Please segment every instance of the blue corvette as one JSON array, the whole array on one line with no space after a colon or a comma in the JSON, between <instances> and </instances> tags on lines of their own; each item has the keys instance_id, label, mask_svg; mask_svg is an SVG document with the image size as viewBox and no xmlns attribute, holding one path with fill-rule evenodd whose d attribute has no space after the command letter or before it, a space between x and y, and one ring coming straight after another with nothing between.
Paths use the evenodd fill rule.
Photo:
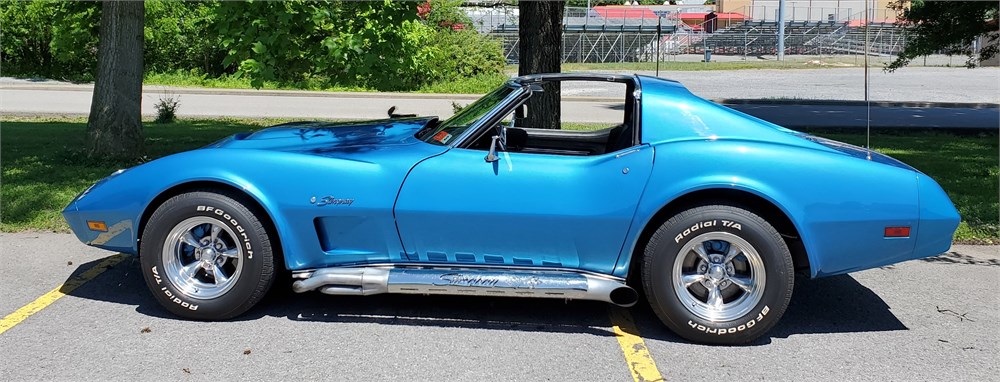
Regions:
<instances>
[{"instance_id":1,"label":"blue corvette","mask_svg":"<svg viewBox=\"0 0 1000 382\"><path fill-rule=\"evenodd\" d=\"M643 76L556 74L518 77L447 119L411 117L356 123L300 122L237 134L203 148L163 158L112 174L84 191L62 211L79 240L96 247L139 255L144 279L157 300L170 312L189 319L212 320L234 318L256 305L283 270L291 271L295 292L317 291L337 296L388 293L502 296L597 300L628 307L639 301L639 289L663 323L683 338L705 343L741 344L759 338L778 322L790 301L795 273L815 278L839 274L940 254L948 249L960 218L948 197L934 180L901 162L869 150L785 129L696 97L676 82ZM596 81L624 88L619 122L597 130L540 129L526 116L531 97L568 81Z\"/></svg>"}]
</instances>

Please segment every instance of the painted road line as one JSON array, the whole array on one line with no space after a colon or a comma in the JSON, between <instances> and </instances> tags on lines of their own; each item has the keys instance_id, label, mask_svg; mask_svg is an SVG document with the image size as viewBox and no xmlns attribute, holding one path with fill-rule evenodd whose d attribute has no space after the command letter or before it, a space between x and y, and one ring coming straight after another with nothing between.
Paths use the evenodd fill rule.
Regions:
<instances>
[{"instance_id":1,"label":"painted road line","mask_svg":"<svg viewBox=\"0 0 1000 382\"><path fill-rule=\"evenodd\" d=\"M63 284L48 292L35 300L3 318L0 322L0 335L15 326L34 314L40 311L79 287L101 274L108 269L121 262L127 256L122 254L117 254L106 258L96 265L85 271L79 275L68 280Z\"/></svg>"},{"instance_id":2,"label":"painted road line","mask_svg":"<svg viewBox=\"0 0 1000 382\"><path fill-rule=\"evenodd\" d=\"M626 309L620 308L612 308L610 314L614 332L615 333L634 381L638 382L655 381L664 381L652 358L644 341L640 336L632 316Z\"/></svg>"}]
</instances>

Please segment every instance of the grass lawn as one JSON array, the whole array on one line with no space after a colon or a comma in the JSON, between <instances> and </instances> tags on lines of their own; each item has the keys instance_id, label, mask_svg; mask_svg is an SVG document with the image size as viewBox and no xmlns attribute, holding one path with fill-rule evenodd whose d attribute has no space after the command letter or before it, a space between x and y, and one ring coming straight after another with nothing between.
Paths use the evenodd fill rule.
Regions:
<instances>
[{"instance_id":1,"label":"grass lawn","mask_svg":"<svg viewBox=\"0 0 1000 382\"><path fill-rule=\"evenodd\" d=\"M59 212L74 196L97 180L128 164L91 162L84 159L79 151L85 135L85 119L50 119L29 118L0 121L0 135L3 139L0 149L0 168L2 175L0 186L0 231L7 232L29 230L67 231L67 227ZM874 148L910 164L938 180L953 200L964 218L955 238L963 242L994 243L1000 242L998 235L998 142L996 134L970 135L954 135L931 132L918 132L903 134L879 133L871 136ZM216 119L212 120L186 120L168 125L146 124L147 155L150 159L200 147L236 132L254 130L283 120ZM846 132L822 133L818 135L855 144L864 144L864 133ZM588 128L574 125L569 128Z\"/></svg>"},{"instance_id":2,"label":"grass lawn","mask_svg":"<svg viewBox=\"0 0 1000 382\"><path fill-rule=\"evenodd\" d=\"M146 74L143 81L144 85L237 89L253 89L248 79L228 76L216 77L211 77L201 74L193 74L181 71L170 73L152 73ZM478 94L488 93L508 80L510 76L503 74L491 74L438 82L424 86L410 92L421 93ZM364 92L375 92L379 90L356 87L350 87L330 85L319 79L291 83L267 82L263 84L262 89L275 90L301 90L324 91Z\"/></svg>"},{"instance_id":3,"label":"grass lawn","mask_svg":"<svg viewBox=\"0 0 1000 382\"><path fill-rule=\"evenodd\" d=\"M746 61L694 62L670 61L661 61L660 71L748 70L759 69L808 69L858 66L855 59L842 57L817 58L811 57L807 59L789 58L784 61L764 60L749 57ZM167 73L150 73L145 75L144 85L242 89L253 89L248 79L228 76L212 77L202 74L180 71ZM419 93L485 94L494 89L519 71L517 65L506 65L506 74L484 75L434 83L412 91ZM562 63L562 71L628 71L655 70L656 66L655 62L627 62L623 63ZM377 90L354 87L335 86L324 83L323 79L313 79L292 83L264 82L262 89L332 91L366 92Z\"/></svg>"}]
</instances>

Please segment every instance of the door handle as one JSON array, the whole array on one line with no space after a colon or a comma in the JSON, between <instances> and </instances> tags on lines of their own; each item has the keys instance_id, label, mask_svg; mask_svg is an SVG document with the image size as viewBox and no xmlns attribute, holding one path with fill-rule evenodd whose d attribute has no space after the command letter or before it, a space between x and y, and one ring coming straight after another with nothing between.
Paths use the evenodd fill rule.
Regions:
<instances>
[{"instance_id":1,"label":"door handle","mask_svg":"<svg viewBox=\"0 0 1000 382\"><path fill-rule=\"evenodd\" d=\"M638 148L634 148L621 153L615 155L616 158L620 158L626 156L640 151L640 149Z\"/></svg>"}]
</instances>

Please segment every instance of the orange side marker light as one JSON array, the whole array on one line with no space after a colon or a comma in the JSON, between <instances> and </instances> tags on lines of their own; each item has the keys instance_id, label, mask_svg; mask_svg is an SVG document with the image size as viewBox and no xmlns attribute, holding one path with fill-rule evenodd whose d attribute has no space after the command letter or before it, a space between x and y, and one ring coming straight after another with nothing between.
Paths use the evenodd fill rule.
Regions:
<instances>
[{"instance_id":1,"label":"orange side marker light","mask_svg":"<svg viewBox=\"0 0 1000 382\"><path fill-rule=\"evenodd\" d=\"M102 221L87 221L87 225L90 230L95 231L99 231L104 232L108 231L106 223Z\"/></svg>"}]
</instances>

